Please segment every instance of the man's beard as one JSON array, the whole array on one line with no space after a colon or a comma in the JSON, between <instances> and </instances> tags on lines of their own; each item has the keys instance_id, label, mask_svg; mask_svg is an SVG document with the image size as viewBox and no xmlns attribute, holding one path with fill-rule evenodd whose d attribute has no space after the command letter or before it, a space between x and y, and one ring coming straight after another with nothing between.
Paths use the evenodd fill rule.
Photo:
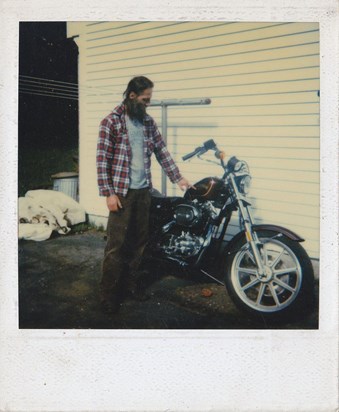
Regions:
<instances>
[{"instance_id":1,"label":"man's beard","mask_svg":"<svg viewBox=\"0 0 339 412\"><path fill-rule=\"evenodd\" d=\"M141 123L143 123L144 118L146 114L146 108L144 104L137 101L133 99L127 99L126 103L125 101L128 116L133 120L137 120Z\"/></svg>"}]
</instances>

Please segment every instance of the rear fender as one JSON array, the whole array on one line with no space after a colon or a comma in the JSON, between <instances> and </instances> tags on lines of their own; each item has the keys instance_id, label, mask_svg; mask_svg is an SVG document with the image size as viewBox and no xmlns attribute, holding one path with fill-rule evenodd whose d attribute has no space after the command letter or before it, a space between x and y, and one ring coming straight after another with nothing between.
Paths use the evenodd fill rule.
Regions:
<instances>
[{"instance_id":1,"label":"rear fender","mask_svg":"<svg viewBox=\"0 0 339 412\"><path fill-rule=\"evenodd\" d=\"M277 225L265 224L259 225L252 225L253 232L258 232L263 231L272 233L272 237L280 234L285 236L293 241L299 242L303 242L305 240L289 229ZM241 231L228 243L225 249L226 253L233 253L234 247L242 237L245 237L245 231Z\"/></svg>"}]
</instances>

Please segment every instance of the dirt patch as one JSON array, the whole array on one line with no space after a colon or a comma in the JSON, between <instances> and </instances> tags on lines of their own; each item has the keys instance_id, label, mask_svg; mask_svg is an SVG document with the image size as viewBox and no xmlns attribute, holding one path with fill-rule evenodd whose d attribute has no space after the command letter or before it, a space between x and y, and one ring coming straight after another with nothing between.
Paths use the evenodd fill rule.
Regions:
<instances>
[{"instance_id":1,"label":"dirt patch","mask_svg":"<svg viewBox=\"0 0 339 412\"><path fill-rule=\"evenodd\" d=\"M101 312L98 297L98 287L101 275L101 265L105 243L104 233L92 230L86 232L61 236L56 236L44 242L19 241L19 328L98 329L267 329L278 328L301 329L316 329L318 325L317 304L314 310L307 318L279 325L269 324L261 319L254 320L236 309L224 286L210 282L207 278L197 279L181 274L174 275L169 271L157 269L145 282L150 299L146 302L138 302L128 299L122 303L120 312L114 316L107 316Z\"/></svg>"}]
</instances>

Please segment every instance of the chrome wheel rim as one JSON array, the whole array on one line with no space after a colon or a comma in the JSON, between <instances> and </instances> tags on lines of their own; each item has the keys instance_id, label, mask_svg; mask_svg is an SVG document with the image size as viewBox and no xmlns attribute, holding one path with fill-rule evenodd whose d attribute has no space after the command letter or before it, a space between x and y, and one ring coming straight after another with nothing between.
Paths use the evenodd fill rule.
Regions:
<instances>
[{"instance_id":1,"label":"chrome wheel rim","mask_svg":"<svg viewBox=\"0 0 339 412\"><path fill-rule=\"evenodd\" d=\"M240 299L249 307L257 311L266 312L277 312L286 308L295 300L299 293L302 282L302 270L295 254L288 246L278 240L269 238L259 240L263 243L260 248L260 252L265 271L263 275L260 276L252 253L248 244L244 245L235 256L232 264L231 273L232 284L235 292Z\"/></svg>"}]
</instances>

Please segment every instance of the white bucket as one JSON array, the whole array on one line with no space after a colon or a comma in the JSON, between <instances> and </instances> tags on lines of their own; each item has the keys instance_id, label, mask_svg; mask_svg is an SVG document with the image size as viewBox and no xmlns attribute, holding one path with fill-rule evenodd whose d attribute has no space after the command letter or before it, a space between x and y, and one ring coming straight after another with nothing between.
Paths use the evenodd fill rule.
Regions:
<instances>
[{"instance_id":1,"label":"white bucket","mask_svg":"<svg viewBox=\"0 0 339 412\"><path fill-rule=\"evenodd\" d=\"M75 200L78 201L78 173L70 172L62 172L51 176L53 180L53 190L54 190L62 192L71 197Z\"/></svg>"}]
</instances>

